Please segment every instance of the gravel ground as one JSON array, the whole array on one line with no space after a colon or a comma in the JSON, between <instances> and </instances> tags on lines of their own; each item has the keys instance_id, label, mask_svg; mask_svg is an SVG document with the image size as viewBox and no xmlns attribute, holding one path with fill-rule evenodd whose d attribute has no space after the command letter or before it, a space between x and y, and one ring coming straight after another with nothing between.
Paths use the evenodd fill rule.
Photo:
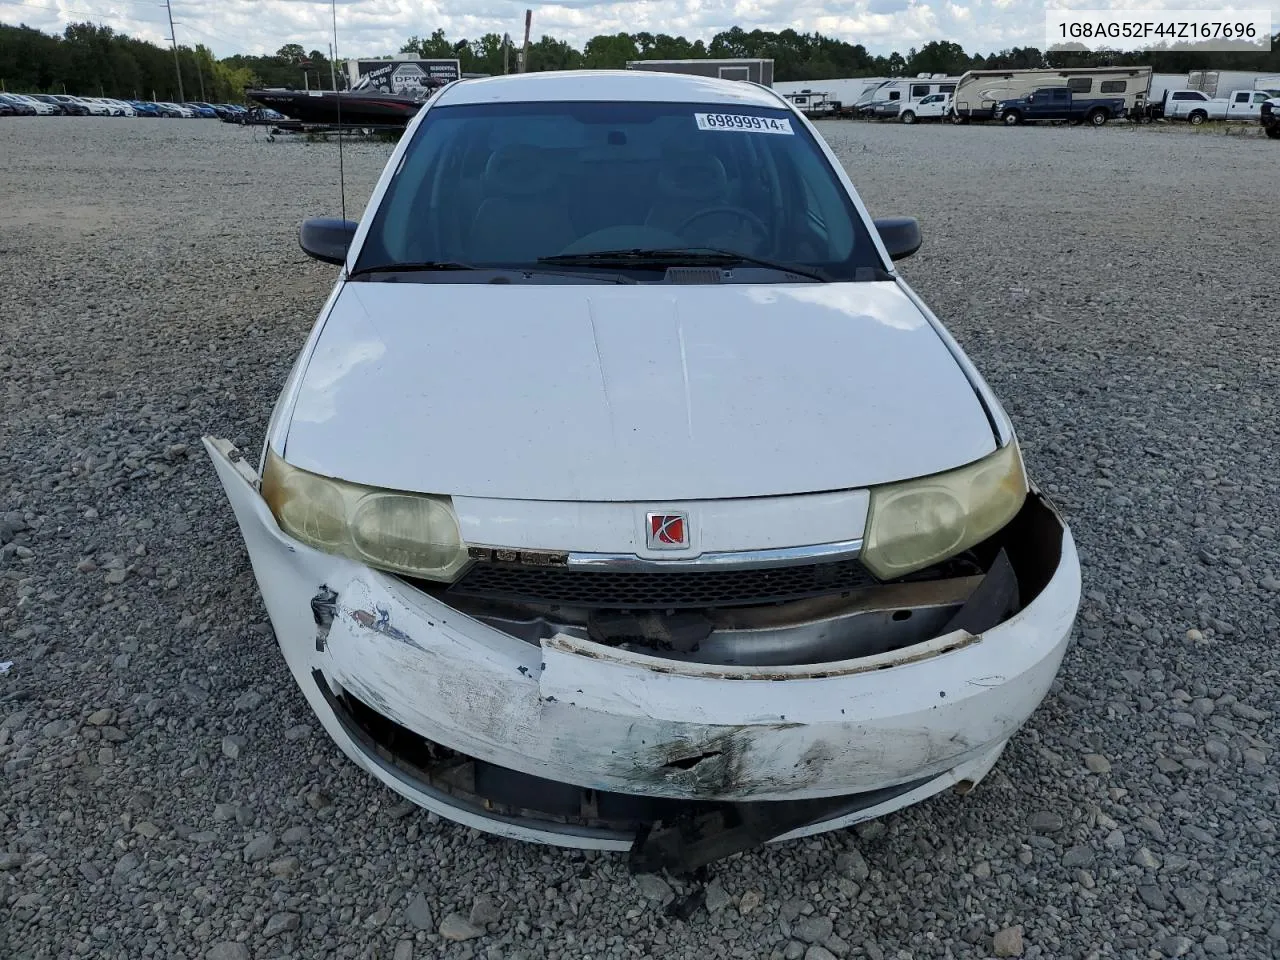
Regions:
<instances>
[{"instance_id":1,"label":"gravel ground","mask_svg":"<svg viewBox=\"0 0 1280 960\"><path fill-rule=\"evenodd\" d=\"M749 853L716 865L706 909L683 921L663 913L679 882L629 876L623 859L494 840L412 809L343 758L318 728L278 654L231 514L198 439L213 431L256 453L275 394L334 276L298 252L295 229L303 216L337 212L335 148L200 121L5 120L1 195L0 660L14 662L0 682L0 958L372 958L841 957L1264 957L1280 955L1276 724L1280 570L1277 424L1280 384L1275 289L1274 143L1132 130L941 128L829 124L823 128L874 212L918 214L927 243L904 270L982 368L1019 426L1031 471L1065 509L1079 543L1087 582L1078 633L1057 686L985 783L966 798L949 795L852 831ZM349 211L360 208L390 148L367 144L346 150Z\"/></svg>"}]
</instances>

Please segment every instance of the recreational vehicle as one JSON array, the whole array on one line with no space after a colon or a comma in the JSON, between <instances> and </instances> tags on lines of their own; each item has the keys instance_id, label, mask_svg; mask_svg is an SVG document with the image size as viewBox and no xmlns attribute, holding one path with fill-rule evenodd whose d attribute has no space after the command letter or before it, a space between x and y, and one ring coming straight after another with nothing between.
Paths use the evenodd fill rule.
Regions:
<instances>
[{"instance_id":1,"label":"recreational vehicle","mask_svg":"<svg viewBox=\"0 0 1280 960\"><path fill-rule=\"evenodd\" d=\"M862 117L887 118L897 118L906 104L919 101L932 94L941 93L947 94L955 92L959 78L925 74L912 78L898 78L885 81L875 87L865 90L855 105L856 112Z\"/></svg>"},{"instance_id":2,"label":"recreational vehicle","mask_svg":"<svg viewBox=\"0 0 1280 960\"><path fill-rule=\"evenodd\" d=\"M957 122L992 119L998 102L1023 98L1041 88L1067 87L1073 95L1093 95L1124 99L1126 114L1141 109L1146 100L1151 83L1152 71L1151 67L1116 67L1014 70L969 70L959 79L954 93L952 119Z\"/></svg>"},{"instance_id":3,"label":"recreational vehicle","mask_svg":"<svg viewBox=\"0 0 1280 960\"><path fill-rule=\"evenodd\" d=\"M780 81L773 84L774 90L788 97L793 94L808 94L818 90L825 93L830 100L839 102L845 107L852 107L867 89L879 86L889 78L881 77L860 77L815 80Z\"/></svg>"},{"instance_id":4,"label":"recreational vehicle","mask_svg":"<svg viewBox=\"0 0 1280 960\"><path fill-rule=\"evenodd\" d=\"M831 97L827 91L816 91L806 88L798 92L782 93L783 97L789 101L806 116L812 119L831 118L840 116L845 108L842 102Z\"/></svg>"}]
</instances>

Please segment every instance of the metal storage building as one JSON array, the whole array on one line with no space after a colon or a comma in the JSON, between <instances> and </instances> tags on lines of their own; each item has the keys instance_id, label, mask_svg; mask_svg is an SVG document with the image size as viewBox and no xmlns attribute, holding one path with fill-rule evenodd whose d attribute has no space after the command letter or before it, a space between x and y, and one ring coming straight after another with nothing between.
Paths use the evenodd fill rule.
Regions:
<instances>
[{"instance_id":1,"label":"metal storage building","mask_svg":"<svg viewBox=\"0 0 1280 960\"><path fill-rule=\"evenodd\" d=\"M627 69L689 74L693 75L755 82L772 88L774 60L770 59L754 58L732 59L704 59L667 60L643 60L626 62Z\"/></svg>"}]
</instances>

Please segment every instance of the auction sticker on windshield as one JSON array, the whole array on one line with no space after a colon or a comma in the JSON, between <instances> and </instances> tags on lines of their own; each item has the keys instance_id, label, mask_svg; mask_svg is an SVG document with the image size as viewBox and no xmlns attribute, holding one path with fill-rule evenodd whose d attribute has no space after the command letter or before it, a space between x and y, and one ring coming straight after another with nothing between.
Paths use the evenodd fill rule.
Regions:
<instances>
[{"instance_id":1,"label":"auction sticker on windshield","mask_svg":"<svg viewBox=\"0 0 1280 960\"><path fill-rule=\"evenodd\" d=\"M699 130L708 131L741 131L793 135L793 131L789 119L738 114L702 113L695 113L694 117Z\"/></svg>"}]
</instances>

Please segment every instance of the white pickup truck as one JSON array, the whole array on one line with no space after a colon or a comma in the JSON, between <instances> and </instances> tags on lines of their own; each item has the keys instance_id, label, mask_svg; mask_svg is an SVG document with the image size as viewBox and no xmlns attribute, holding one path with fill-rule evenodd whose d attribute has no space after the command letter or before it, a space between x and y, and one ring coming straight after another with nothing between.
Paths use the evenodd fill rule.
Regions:
<instances>
[{"instance_id":1,"label":"white pickup truck","mask_svg":"<svg viewBox=\"0 0 1280 960\"><path fill-rule=\"evenodd\" d=\"M1184 120L1196 126L1210 120L1246 121L1255 122L1259 119L1261 106L1270 96L1267 92L1258 90L1234 90L1228 97L1212 98L1202 91L1166 91L1163 114L1165 119Z\"/></svg>"},{"instance_id":2,"label":"white pickup truck","mask_svg":"<svg viewBox=\"0 0 1280 960\"><path fill-rule=\"evenodd\" d=\"M933 93L917 101L909 101L900 106L898 116L901 123L911 124L921 121L935 120L942 121L950 112L952 95L948 93Z\"/></svg>"}]
</instances>

